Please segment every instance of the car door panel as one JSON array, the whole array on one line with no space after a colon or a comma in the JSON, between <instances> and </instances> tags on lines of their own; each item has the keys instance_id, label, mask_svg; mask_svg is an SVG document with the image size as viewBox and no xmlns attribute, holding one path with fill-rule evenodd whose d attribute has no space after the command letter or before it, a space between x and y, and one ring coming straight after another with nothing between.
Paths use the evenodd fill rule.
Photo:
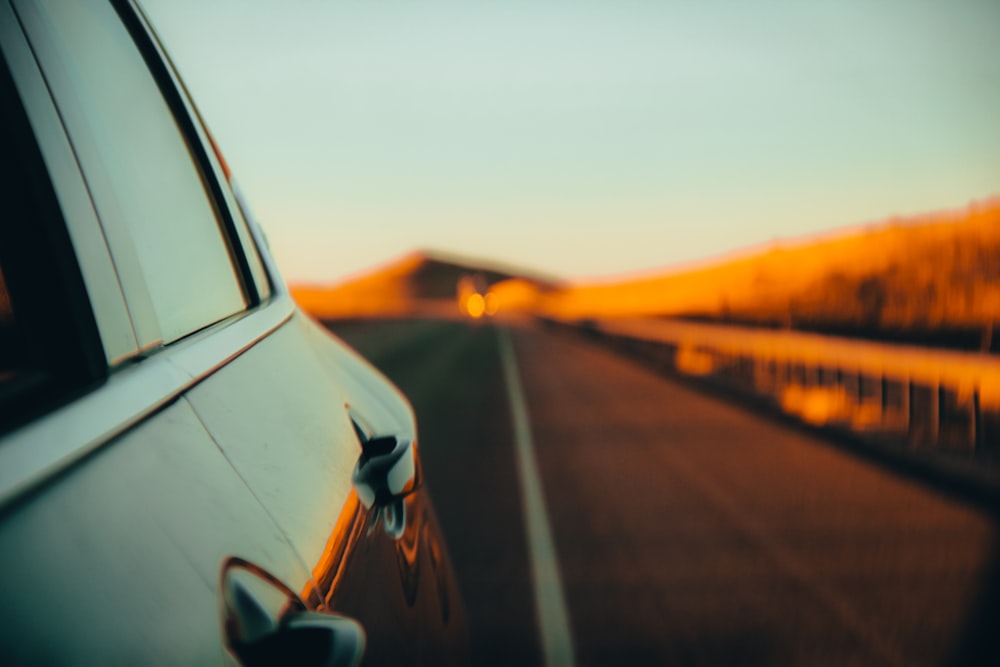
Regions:
<instances>
[{"instance_id":1,"label":"car door panel","mask_svg":"<svg viewBox=\"0 0 1000 667\"><path fill-rule=\"evenodd\" d=\"M231 555L244 555L292 585L303 587L310 577L279 530L222 456L187 402L182 397L4 510L0 533L0 591L20 591L16 606L0 605L0 662L19 664L70 664L89 659L122 664L147 664L169 658L178 664L220 663L223 644L219 620L218 577L220 564Z\"/></svg>"},{"instance_id":2,"label":"car door panel","mask_svg":"<svg viewBox=\"0 0 1000 667\"><path fill-rule=\"evenodd\" d=\"M450 650L436 653L439 659L452 655L464 636L461 605L431 506L422 490L407 496L396 516L402 530L393 530L383 509L363 507L351 485L351 474L362 451L358 435L395 435L415 439L412 413L400 394L351 352L300 314L188 393L192 404L228 459L290 538L313 573L312 588L302 594L312 604L359 619L369 637L367 658L371 664L420 664L422 644L450 644ZM450 616L441 610L456 610Z\"/></svg>"},{"instance_id":3,"label":"car door panel","mask_svg":"<svg viewBox=\"0 0 1000 667\"><path fill-rule=\"evenodd\" d=\"M230 462L283 529L307 563L317 563L351 490L350 473L361 451L344 405L347 398L329 378L316 371L316 361L308 348L297 342L294 323L288 322L188 392L190 402Z\"/></svg>"},{"instance_id":4,"label":"car door panel","mask_svg":"<svg viewBox=\"0 0 1000 667\"><path fill-rule=\"evenodd\" d=\"M421 471L418 489L402 498L401 527L387 532L384 525L372 527L372 511L366 512L370 536L344 560L342 580L325 590L332 608L360 619L372 619L369 644L375 664L393 664L400 656L376 653L385 643L396 647L392 635L393 619L391 611L378 603L365 583L381 575L389 586L394 584L417 624L416 661L428 665L468 664L468 637L463 603L440 526ZM419 469L419 446L412 409L402 393L350 347L338 340L313 320L302 318L302 333L322 362L319 368L335 376L351 398L351 415L359 418L368 436L397 435L413 439Z\"/></svg>"}]
</instances>

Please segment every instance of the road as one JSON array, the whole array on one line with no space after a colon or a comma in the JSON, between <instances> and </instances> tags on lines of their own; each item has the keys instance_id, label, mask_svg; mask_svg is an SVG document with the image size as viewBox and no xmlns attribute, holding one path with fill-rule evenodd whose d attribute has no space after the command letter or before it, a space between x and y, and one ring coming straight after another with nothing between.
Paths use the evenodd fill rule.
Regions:
<instances>
[{"instance_id":1,"label":"road","mask_svg":"<svg viewBox=\"0 0 1000 667\"><path fill-rule=\"evenodd\" d=\"M509 332L554 551L576 665L891 665L998 664L994 625L1000 616L996 519L991 514L959 502L817 438L667 379L611 352L561 333L521 326ZM419 321L335 325L334 330L368 357L408 395L417 414L424 468L466 600L475 664L544 664L545 628L538 620L532 570L537 551L525 533L524 473L519 467L509 376L504 375L500 329L486 325Z\"/></svg>"}]
</instances>

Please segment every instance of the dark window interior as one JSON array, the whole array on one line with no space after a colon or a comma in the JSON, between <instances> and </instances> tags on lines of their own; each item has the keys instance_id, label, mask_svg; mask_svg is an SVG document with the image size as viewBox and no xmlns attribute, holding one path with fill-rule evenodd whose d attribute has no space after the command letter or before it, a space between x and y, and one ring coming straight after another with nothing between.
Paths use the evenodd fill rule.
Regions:
<instances>
[{"instance_id":1,"label":"dark window interior","mask_svg":"<svg viewBox=\"0 0 1000 667\"><path fill-rule=\"evenodd\" d=\"M3 274L2 266L0 269L0 388L8 390L18 379L38 365L29 356L30 346L15 316L11 303L9 292Z\"/></svg>"},{"instance_id":2,"label":"dark window interior","mask_svg":"<svg viewBox=\"0 0 1000 667\"><path fill-rule=\"evenodd\" d=\"M44 164L23 107L17 95L5 61L0 56L0 432L28 420L64 401L101 379L107 371L96 326L73 249Z\"/></svg>"}]
</instances>

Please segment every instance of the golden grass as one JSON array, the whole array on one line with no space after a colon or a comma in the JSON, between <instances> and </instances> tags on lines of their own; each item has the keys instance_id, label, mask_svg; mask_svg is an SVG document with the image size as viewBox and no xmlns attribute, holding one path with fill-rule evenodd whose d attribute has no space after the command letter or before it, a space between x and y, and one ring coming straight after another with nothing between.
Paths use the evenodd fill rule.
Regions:
<instances>
[{"instance_id":1,"label":"golden grass","mask_svg":"<svg viewBox=\"0 0 1000 667\"><path fill-rule=\"evenodd\" d=\"M617 283L579 284L543 297L542 308L550 315L566 319L658 315L699 315L792 324L799 320L838 322L860 326L977 325L1000 319L1000 197L955 210L855 228L694 269Z\"/></svg>"},{"instance_id":2,"label":"golden grass","mask_svg":"<svg viewBox=\"0 0 1000 667\"><path fill-rule=\"evenodd\" d=\"M413 308L410 286L410 276L422 265L424 258L419 253L413 253L336 286L291 286L291 294L303 310L321 319L345 317L372 317L410 314Z\"/></svg>"},{"instance_id":3,"label":"golden grass","mask_svg":"<svg viewBox=\"0 0 1000 667\"><path fill-rule=\"evenodd\" d=\"M430 311L452 314L460 313L457 281L454 308L448 307L451 275L477 275L483 284L475 288L486 294L487 287L500 313L540 314L561 319L695 315L709 318L793 327L803 324L864 330L956 327L988 331L1000 318L1000 196L956 210L896 219L790 242L690 269L667 271L639 279L572 284L554 290L532 279L491 277L469 266L456 265L432 275L427 270L436 260L421 253L413 253L334 287L294 286L291 293L303 308L319 318L401 316Z\"/></svg>"}]
</instances>

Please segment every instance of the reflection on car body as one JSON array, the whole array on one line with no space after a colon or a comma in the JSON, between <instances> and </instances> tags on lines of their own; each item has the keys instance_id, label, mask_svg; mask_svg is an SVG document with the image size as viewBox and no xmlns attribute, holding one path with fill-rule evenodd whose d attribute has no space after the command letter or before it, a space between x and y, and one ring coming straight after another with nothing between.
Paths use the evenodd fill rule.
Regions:
<instances>
[{"instance_id":1,"label":"reflection on car body","mask_svg":"<svg viewBox=\"0 0 1000 667\"><path fill-rule=\"evenodd\" d=\"M413 413L402 395L360 357L302 314L290 299L214 144L139 8L127 0L16 0L0 3L0 194L5 205L0 236L0 457L0 663L203 663L434 664L463 662L467 642L462 606L433 508L424 492Z\"/></svg>"}]
</instances>

